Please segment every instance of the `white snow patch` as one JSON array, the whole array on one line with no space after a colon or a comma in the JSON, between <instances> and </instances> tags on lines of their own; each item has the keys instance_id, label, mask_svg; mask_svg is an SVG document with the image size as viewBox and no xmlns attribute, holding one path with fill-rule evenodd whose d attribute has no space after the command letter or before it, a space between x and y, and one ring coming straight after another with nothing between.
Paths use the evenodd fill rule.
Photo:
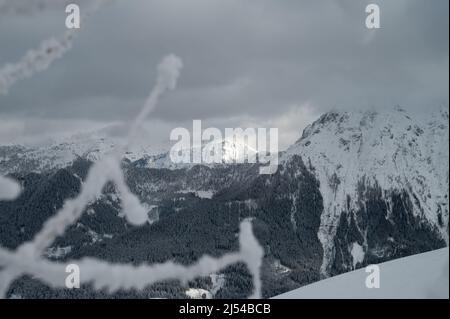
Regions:
<instances>
[{"instance_id":1,"label":"white snow patch","mask_svg":"<svg viewBox=\"0 0 450 319\"><path fill-rule=\"evenodd\" d=\"M192 299L212 299L212 294L208 291L203 289L195 288L190 288L185 292L188 297Z\"/></svg>"},{"instance_id":2,"label":"white snow patch","mask_svg":"<svg viewBox=\"0 0 450 319\"><path fill-rule=\"evenodd\" d=\"M176 193L185 194L192 193L196 196L200 198L207 199L212 199L212 196L213 198L215 192L212 190L194 190L189 189L185 190L181 190Z\"/></svg>"},{"instance_id":3,"label":"white snow patch","mask_svg":"<svg viewBox=\"0 0 450 319\"><path fill-rule=\"evenodd\" d=\"M358 263L362 263L365 255L364 250L362 246L355 242L356 243L353 243L351 250L351 254L353 258L353 268L355 268Z\"/></svg>"},{"instance_id":4,"label":"white snow patch","mask_svg":"<svg viewBox=\"0 0 450 319\"><path fill-rule=\"evenodd\" d=\"M275 273L280 274L285 274L291 272L291 269L288 267L282 264L281 264L280 260L276 259L273 263L272 266L275 272Z\"/></svg>"},{"instance_id":5,"label":"white snow patch","mask_svg":"<svg viewBox=\"0 0 450 319\"><path fill-rule=\"evenodd\" d=\"M57 246L59 247L51 247L46 250L44 254L46 257L50 258L54 258L56 259L61 258L65 256L72 251L72 246L61 247Z\"/></svg>"},{"instance_id":6,"label":"white snow patch","mask_svg":"<svg viewBox=\"0 0 450 319\"><path fill-rule=\"evenodd\" d=\"M218 291L224 286L225 282L225 275L223 274L211 274L210 276L212 284L211 293L214 297Z\"/></svg>"}]
</instances>

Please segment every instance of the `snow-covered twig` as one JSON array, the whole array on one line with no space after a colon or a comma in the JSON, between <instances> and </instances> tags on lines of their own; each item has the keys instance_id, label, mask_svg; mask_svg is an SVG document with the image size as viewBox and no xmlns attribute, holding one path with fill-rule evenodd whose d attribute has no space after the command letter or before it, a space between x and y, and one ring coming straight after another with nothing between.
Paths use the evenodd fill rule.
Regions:
<instances>
[{"instance_id":1,"label":"snow-covered twig","mask_svg":"<svg viewBox=\"0 0 450 319\"><path fill-rule=\"evenodd\" d=\"M6 95L10 88L17 82L31 77L36 73L44 71L49 68L54 61L60 58L72 48L73 41L78 32L77 29L71 29L66 31L63 36L59 38L53 37L42 41L38 48L29 50L20 60L14 63L8 63L0 68L0 94ZM95 0L92 5L85 13L81 19L85 21L102 5L103 1L99 0Z\"/></svg>"},{"instance_id":2,"label":"snow-covered twig","mask_svg":"<svg viewBox=\"0 0 450 319\"><path fill-rule=\"evenodd\" d=\"M55 38L52 38L44 40L37 49L29 50L17 63L9 63L3 66L0 70L0 94L7 94L9 90L16 82L29 78L38 72L46 70L55 60L60 58L71 49L73 40L75 33L72 31L67 31L63 37L59 39Z\"/></svg>"},{"instance_id":3,"label":"snow-covered twig","mask_svg":"<svg viewBox=\"0 0 450 319\"><path fill-rule=\"evenodd\" d=\"M85 258L78 261L69 261L68 264L75 263L80 267L80 282L85 283L91 283L96 290L104 289L111 293L121 289L140 289L157 282L171 279L180 281L184 283L201 276L205 276L219 271L230 265L240 262L245 263L253 275L253 293L250 298L259 298L261 290L260 279L260 269L263 251L253 235L250 221L246 220L241 223L239 240L241 249L237 252L226 254L218 258L203 256L194 265L186 266L176 264L171 261L159 264L151 265L144 264L137 266L126 264L112 264L92 258ZM66 269L65 264L51 262L37 257L24 250L15 254L0 250L0 265L6 264L7 269L0 274L0 280L8 280L21 274L28 274L54 287L65 287ZM12 270L12 276L7 273ZM6 275L2 279L1 275Z\"/></svg>"},{"instance_id":4,"label":"snow-covered twig","mask_svg":"<svg viewBox=\"0 0 450 319\"><path fill-rule=\"evenodd\" d=\"M75 1L71 0L0 0L0 16L27 16L31 15L48 10L61 10L67 5ZM92 0L82 0L81 3L86 4ZM75 3L80 4L80 0L77 0Z\"/></svg>"}]
</instances>

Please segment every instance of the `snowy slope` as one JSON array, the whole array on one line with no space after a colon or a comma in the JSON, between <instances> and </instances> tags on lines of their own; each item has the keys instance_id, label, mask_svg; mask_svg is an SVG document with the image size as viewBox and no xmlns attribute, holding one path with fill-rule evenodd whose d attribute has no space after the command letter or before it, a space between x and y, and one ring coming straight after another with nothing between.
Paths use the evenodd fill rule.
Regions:
<instances>
[{"instance_id":1,"label":"snowy slope","mask_svg":"<svg viewBox=\"0 0 450 319\"><path fill-rule=\"evenodd\" d=\"M385 298L390 299L401 299L438 298L449 299L449 248L442 249L399 259L383 263L378 265L380 270L380 287L368 289L365 284L366 279L369 274L365 272L364 268L341 275L326 279L310 285L279 295L275 299L375 299Z\"/></svg>"},{"instance_id":2,"label":"snowy slope","mask_svg":"<svg viewBox=\"0 0 450 319\"><path fill-rule=\"evenodd\" d=\"M443 109L425 118L415 119L399 107L394 110L378 112L373 111L343 112L329 112L304 130L302 138L289 148L282 158L282 163L287 161L297 153L313 171L320 183L320 188L324 203L324 211L321 217L321 227L318 235L324 248L324 260L321 272L326 275L328 265L333 257L335 232L343 211L356 211L366 204L366 199L362 198L361 189L368 186L381 189L389 207L392 207L390 194L406 191L413 202L413 214L428 221L448 244L448 160L448 109ZM364 258L364 244L361 248L356 246L352 252L354 259Z\"/></svg>"}]
</instances>

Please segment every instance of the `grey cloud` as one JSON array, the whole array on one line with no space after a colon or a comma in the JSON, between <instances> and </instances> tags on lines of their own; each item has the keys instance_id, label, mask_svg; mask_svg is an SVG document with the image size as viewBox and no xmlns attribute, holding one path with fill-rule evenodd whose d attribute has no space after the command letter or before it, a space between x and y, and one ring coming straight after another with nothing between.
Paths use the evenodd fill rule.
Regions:
<instances>
[{"instance_id":1,"label":"grey cloud","mask_svg":"<svg viewBox=\"0 0 450 319\"><path fill-rule=\"evenodd\" d=\"M235 0L158 1L128 0L124 1L109 1L81 30L72 51L39 76L17 84L6 97L0 97L0 114L11 116L48 117L66 119L122 121L132 118L140 108L153 84L155 73L154 66L164 54L174 52L182 58L185 66L177 91L164 98L153 117L173 125L199 118L220 122L242 117L261 123L290 113L293 105L311 105L315 115L331 108L350 107L391 107L396 104L417 111L448 103L448 0L435 0L432 5L426 0L375 1L381 6L381 29L374 31L365 29L365 5L370 1L328 0L317 1ZM47 37L64 32L64 13L53 9L27 17L6 15L0 19L0 65L12 61Z\"/></svg>"}]
</instances>

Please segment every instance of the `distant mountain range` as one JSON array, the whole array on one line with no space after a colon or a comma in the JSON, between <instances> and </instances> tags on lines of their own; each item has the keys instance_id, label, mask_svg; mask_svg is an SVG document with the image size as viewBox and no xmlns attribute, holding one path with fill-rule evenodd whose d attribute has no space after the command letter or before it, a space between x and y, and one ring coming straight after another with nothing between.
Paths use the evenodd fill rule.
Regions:
<instances>
[{"instance_id":1,"label":"distant mountain range","mask_svg":"<svg viewBox=\"0 0 450 319\"><path fill-rule=\"evenodd\" d=\"M243 218L252 217L255 234L265 250L263 269L263 295L271 297L327 277L350 271L372 263L378 263L447 246L449 230L448 201L448 150L449 133L447 108L417 120L399 107L392 111L336 112L326 113L305 129L301 138L280 155L280 167L274 175L259 175L258 164L173 165L167 152L160 153L143 149L126 154L123 166L129 186L149 208L149 223L141 227L130 227L119 214L120 202L113 185L106 187L102 196L88 207L84 216L47 250L47 258L62 261L89 255L116 262L149 263L160 262L170 259L189 264L205 253L216 256L237 248L238 224ZM116 143L105 137L97 138L90 137L70 139L42 147L31 148L17 145L0 146L0 173L11 175L21 181L25 192L14 202L0 202L0 244L12 248L32 237L41 227L43 222L60 208L65 198L76 196L92 162L111 150ZM197 297L234 298L245 297L251 289L250 275L243 265L237 264L209 277L201 278L183 286L175 282L166 282L149 287L142 292L119 292L112 297L175 298ZM88 286L78 290L53 290L31 278L22 278L12 285L9 295L17 297L110 297L103 292L96 292Z\"/></svg>"}]
</instances>

